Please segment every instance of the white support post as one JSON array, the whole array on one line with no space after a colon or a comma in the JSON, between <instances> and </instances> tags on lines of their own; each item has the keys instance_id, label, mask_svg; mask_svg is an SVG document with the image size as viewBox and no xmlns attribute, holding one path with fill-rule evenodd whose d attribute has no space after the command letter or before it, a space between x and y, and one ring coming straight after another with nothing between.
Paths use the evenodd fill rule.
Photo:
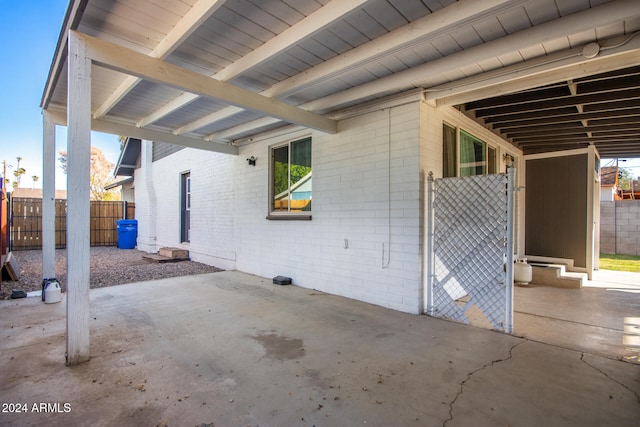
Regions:
<instances>
[{"instance_id":1,"label":"white support post","mask_svg":"<svg viewBox=\"0 0 640 427\"><path fill-rule=\"evenodd\" d=\"M426 287L426 314L430 316L434 316L434 309L433 286L434 274L433 270L434 266L433 239L434 218L433 217L433 185L434 183L433 172L429 171L427 179L427 224L426 228L427 240L426 250L427 254L426 272L427 276Z\"/></svg>"},{"instance_id":2,"label":"white support post","mask_svg":"<svg viewBox=\"0 0 640 427\"><path fill-rule=\"evenodd\" d=\"M506 238L506 245L505 249L506 253L505 278L505 322L504 329L505 333L510 334L513 332L513 312L514 292L513 294L514 282L513 268L514 258L513 250L514 232L514 202L516 189L515 186L515 167L511 164L507 169L507 215Z\"/></svg>"},{"instance_id":3,"label":"white support post","mask_svg":"<svg viewBox=\"0 0 640 427\"><path fill-rule=\"evenodd\" d=\"M586 249L586 270L588 276L588 280L592 280L593 276L594 267L599 256L599 250L595 251L597 242L596 232L597 228L597 212L600 210L599 199L596 199L596 188L600 186L596 184L597 177L596 164L596 148L593 144L588 147L588 160L587 164L588 170L586 171L587 181L587 202L585 207L587 212Z\"/></svg>"},{"instance_id":4,"label":"white support post","mask_svg":"<svg viewBox=\"0 0 640 427\"><path fill-rule=\"evenodd\" d=\"M68 38L69 53L68 58L68 136L67 147L68 153L67 176L67 314L67 365L75 365L89 360L89 286L90 246L90 150L91 128L91 61L86 55L86 41L70 30Z\"/></svg>"},{"instance_id":5,"label":"white support post","mask_svg":"<svg viewBox=\"0 0 640 427\"><path fill-rule=\"evenodd\" d=\"M55 125L48 111L43 110L43 171L42 216L43 220L42 229L42 275L43 279L56 277L55 266L55 160Z\"/></svg>"}]
</instances>

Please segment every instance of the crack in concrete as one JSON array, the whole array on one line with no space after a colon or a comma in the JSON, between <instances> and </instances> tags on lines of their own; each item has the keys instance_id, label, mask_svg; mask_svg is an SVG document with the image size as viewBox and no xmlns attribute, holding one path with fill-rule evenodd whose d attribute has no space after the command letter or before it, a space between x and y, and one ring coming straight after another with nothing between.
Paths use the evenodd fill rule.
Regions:
<instances>
[{"instance_id":1,"label":"crack in concrete","mask_svg":"<svg viewBox=\"0 0 640 427\"><path fill-rule=\"evenodd\" d=\"M585 353L581 351L581 355L580 360L588 366L605 376L608 379L621 386L626 389L634 395L635 395L637 401L640 405L640 395L635 391L626 385L609 376L608 374L597 367L591 364L584 359Z\"/></svg>"},{"instance_id":2,"label":"crack in concrete","mask_svg":"<svg viewBox=\"0 0 640 427\"><path fill-rule=\"evenodd\" d=\"M524 338L523 340L515 344L509 349L509 353L507 357L501 359L497 359L485 364L481 367L469 373L465 379L460 383L460 387L458 392L451 402L449 404L449 418L443 422L443 427L446 427L447 423L453 420L453 414L454 406L459 397L463 394L464 390L464 385L471 379L473 375L488 368L493 367L495 364L509 360L513 357L513 350L520 345L528 341Z\"/></svg>"}]
</instances>

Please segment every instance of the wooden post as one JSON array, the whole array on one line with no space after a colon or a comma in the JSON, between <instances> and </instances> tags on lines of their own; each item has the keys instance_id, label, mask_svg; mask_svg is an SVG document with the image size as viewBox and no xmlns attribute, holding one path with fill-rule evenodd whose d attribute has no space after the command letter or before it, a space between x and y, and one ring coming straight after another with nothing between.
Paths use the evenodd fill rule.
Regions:
<instances>
[{"instance_id":1,"label":"wooden post","mask_svg":"<svg viewBox=\"0 0 640 427\"><path fill-rule=\"evenodd\" d=\"M55 207L55 125L48 111L43 110L43 170L42 215L42 278L53 278L56 276L55 267L55 222L56 218Z\"/></svg>"},{"instance_id":2,"label":"wooden post","mask_svg":"<svg viewBox=\"0 0 640 427\"><path fill-rule=\"evenodd\" d=\"M8 211L9 206L8 203L6 191L6 185L4 181L6 177L6 159L3 163L3 178L0 182L0 270L4 265L5 257L8 253L9 241L8 234L9 230L8 221L9 216Z\"/></svg>"},{"instance_id":3,"label":"wooden post","mask_svg":"<svg viewBox=\"0 0 640 427\"><path fill-rule=\"evenodd\" d=\"M68 137L67 146L68 154L67 177L67 365L75 365L89 360L89 286L90 246L90 149L91 127L91 60L87 57L85 41L71 30L68 37Z\"/></svg>"}]
</instances>

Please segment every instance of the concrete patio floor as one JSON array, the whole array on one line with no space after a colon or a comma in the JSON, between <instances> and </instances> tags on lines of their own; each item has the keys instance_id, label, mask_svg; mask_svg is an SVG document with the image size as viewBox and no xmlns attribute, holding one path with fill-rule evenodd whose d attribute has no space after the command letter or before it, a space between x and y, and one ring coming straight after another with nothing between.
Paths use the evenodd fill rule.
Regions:
<instances>
[{"instance_id":1,"label":"concrete patio floor","mask_svg":"<svg viewBox=\"0 0 640 427\"><path fill-rule=\"evenodd\" d=\"M601 270L594 272L593 280L581 289L570 289L546 286L516 286L514 294L514 335L570 349L640 364L640 273Z\"/></svg>"},{"instance_id":2,"label":"concrete patio floor","mask_svg":"<svg viewBox=\"0 0 640 427\"><path fill-rule=\"evenodd\" d=\"M637 426L640 415L640 365L583 349L498 333L428 317L411 315L295 286L276 286L268 279L231 271L110 287L91 290L91 361L78 366L64 367L66 303L44 304L37 298L0 302L0 394L2 402L0 425L183 426L427 426ZM527 294L521 298L532 304L536 299Z\"/></svg>"}]
</instances>

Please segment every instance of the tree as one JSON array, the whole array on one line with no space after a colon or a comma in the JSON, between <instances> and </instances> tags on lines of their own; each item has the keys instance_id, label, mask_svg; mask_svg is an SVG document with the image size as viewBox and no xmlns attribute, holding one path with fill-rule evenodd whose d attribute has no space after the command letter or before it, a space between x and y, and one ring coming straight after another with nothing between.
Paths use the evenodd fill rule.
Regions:
<instances>
[{"instance_id":1,"label":"tree","mask_svg":"<svg viewBox=\"0 0 640 427\"><path fill-rule=\"evenodd\" d=\"M90 198L93 200L120 200L119 192L114 189L109 190L105 190L104 187L114 182L115 180L112 175L114 165L108 161L108 160L100 148L91 146L90 169ZM60 151L58 159L61 163L61 167L65 175L67 172L68 160L66 151Z\"/></svg>"},{"instance_id":2,"label":"tree","mask_svg":"<svg viewBox=\"0 0 640 427\"><path fill-rule=\"evenodd\" d=\"M620 167L618 170L618 184L619 188L626 190L629 190L631 187L631 182L633 179L633 174L631 170L629 169Z\"/></svg>"},{"instance_id":3,"label":"tree","mask_svg":"<svg viewBox=\"0 0 640 427\"><path fill-rule=\"evenodd\" d=\"M25 168L20 167L20 163L22 159L23 158L19 156L17 157L16 158L17 162L17 166L13 173L15 178L15 179L13 183L13 188L15 189L19 187L20 186L21 176L25 174L26 172Z\"/></svg>"},{"instance_id":4,"label":"tree","mask_svg":"<svg viewBox=\"0 0 640 427\"><path fill-rule=\"evenodd\" d=\"M35 184L39 179L39 177L35 175L33 175L32 178L32 190L35 186Z\"/></svg>"}]
</instances>

